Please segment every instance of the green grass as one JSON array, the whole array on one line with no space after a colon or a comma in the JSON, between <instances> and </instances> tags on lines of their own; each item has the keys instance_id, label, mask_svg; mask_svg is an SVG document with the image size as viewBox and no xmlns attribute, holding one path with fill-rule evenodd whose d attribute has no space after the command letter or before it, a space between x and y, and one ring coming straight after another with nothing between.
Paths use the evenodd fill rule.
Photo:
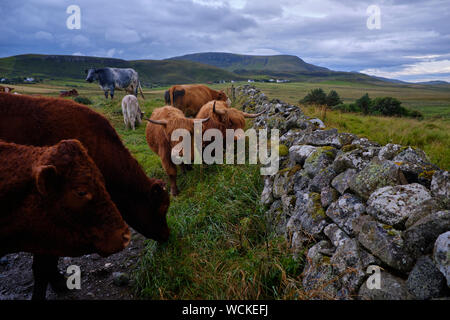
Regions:
<instances>
[{"instance_id":1,"label":"green grass","mask_svg":"<svg viewBox=\"0 0 450 320\"><path fill-rule=\"evenodd\" d=\"M177 181L182 194L172 199L168 215L168 223L171 229L171 236L168 243L160 245L149 239L139 264L132 273L135 279L135 290L137 295L146 299L278 299L307 297L302 291L298 277L304 263L304 257L301 253L295 261L284 237L278 237L268 232L264 217L266 209L259 202L263 184L258 165L195 165L192 170L184 174L179 173ZM92 108L105 115L116 129L122 140L150 177L168 179L161 165L159 157L150 150L145 139L145 122L134 131L125 129L120 111L120 103L123 93L119 93L114 101L104 99L100 94L88 91L84 94L93 101ZM140 106L148 117L153 109L164 104L162 92L146 94L146 100L139 98Z\"/></svg>"},{"instance_id":2,"label":"green grass","mask_svg":"<svg viewBox=\"0 0 450 320\"><path fill-rule=\"evenodd\" d=\"M206 167L196 167L190 174L180 177L181 195L171 203L168 222L172 229L172 236L167 244L159 245L152 241L148 243L146 252L136 273L137 290L143 298L158 299L266 299L281 298L284 293L282 278L283 272L293 277L298 276L303 261L294 261L283 238L277 238L267 234L264 218L264 208L258 203L262 188L259 168L254 166L240 166L214 165Z\"/></svg>"}]
</instances>

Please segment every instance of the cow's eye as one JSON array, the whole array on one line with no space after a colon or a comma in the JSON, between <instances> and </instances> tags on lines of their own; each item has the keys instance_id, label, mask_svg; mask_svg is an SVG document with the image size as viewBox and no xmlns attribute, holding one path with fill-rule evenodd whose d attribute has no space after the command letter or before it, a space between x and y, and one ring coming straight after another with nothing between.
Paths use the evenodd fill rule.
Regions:
<instances>
[{"instance_id":1,"label":"cow's eye","mask_svg":"<svg viewBox=\"0 0 450 320\"><path fill-rule=\"evenodd\" d=\"M87 195L87 192L83 191L78 191L77 195L78 193L78 196L83 197Z\"/></svg>"}]
</instances>

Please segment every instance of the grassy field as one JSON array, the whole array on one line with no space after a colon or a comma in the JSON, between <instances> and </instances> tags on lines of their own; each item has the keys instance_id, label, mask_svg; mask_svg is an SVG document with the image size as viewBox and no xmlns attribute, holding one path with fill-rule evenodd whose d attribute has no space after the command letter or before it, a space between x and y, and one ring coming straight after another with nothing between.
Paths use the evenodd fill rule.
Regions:
<instances>
[{"instance_id":1,"label":"grassy field","mask_svg":"<svg viewBox=\"0 0 450 320\"><path fill-rule=\"evenodd\" d=\"M268 231L263 214L267 210L258 203L262 188L262 179L257 166L245 165L220 165L204 166L198 165L184 175L179 175L180 196L171 200L168 219L172 232L169 242L163 245L148 241L139 264L134 271L136 293L143 298L158 299L305 299L321 296L321 292L306 292L302 290L299 274L305 262L304 253L300 253L295 261L284 238L276 236ZM324 113L318 108L304 108L307 114L320 117L331 127L365 136L381 143L392 142L421 147L429 154L433 162L446 169L450 167L450 145L449 132L450 96L449 91L388 88L344 83L291 83L282 85L272 84L258 84L269 97L278 98L296 104L311 88L320 87L326 90L335 89L347 101L355 99L367 92L372 96L392 95L403 101L422 107L427 119L422 121L408 119L373 117L333 112ZM54 81L36 85L15 86L17 92L57 96L60 90L67 90L69 85L76 87L79 92L93 101L92 108L105 115L111 122L127 146L143 167L149 176L167 180L159 159L148 147L145 140L145 122L134 131L124 129L120 105L124 92L118 92L114 101L105 100L97 85L74 81L69 83ZM164 105L163 95L165 88L143 90L147 99L138 98L145 114L149 116L154 108ZM443 118L435 118L431 109L442 106ZM216 84L214 88L225 88ZM430 109L426 105L435 106Z\"/></svg>"}]
</instances>

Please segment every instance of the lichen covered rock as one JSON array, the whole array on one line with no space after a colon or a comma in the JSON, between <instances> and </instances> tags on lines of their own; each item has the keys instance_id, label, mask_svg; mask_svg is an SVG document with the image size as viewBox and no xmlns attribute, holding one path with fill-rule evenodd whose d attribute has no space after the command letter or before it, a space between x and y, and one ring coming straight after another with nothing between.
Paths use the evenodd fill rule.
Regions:
<instances>
[{"instance_id":1,"label":"lichen covered rock","mask_svg":"<svg viewBox=\"0 0 450 320\"><path fill-rule=\"evenodd\" d=\"M331 184L340 194L344 194L349 188L349 184L351 179L356 175L357 171L354 169L347 169L347 170L341 173L332 180Z\"/></svg>"},{"instance_id":2,"label":"lichen covered rock","mask_svg":"<svg viewBox=\"0 0 450 320\"><path fill-rule=\"evenodd\" d=\"M390 226L379 223L366 215L367 216L362 216L355 221L355 223L360 225L358 232L358 240L370 253L379 258L382 262L395 269L402 272L408 272L412 268L414 260L405 249L403 240L399 231L394 229Z\"/></svg>"},{"instance_id":3,"label":"lichen covered rock","mask_svg":"<svg viewBox=\"0 0 450 320\"><path fill-rule=\"evenodd\" d=\"M425 153L421 150L416 148L406 147L408 148L402 148L400 152L391 160L398 165L409 183L418 182L423 184L429 187L434 171L439 168L431 164Z\"/></svg>"},{"instance_id":4,"label":"lichen covered rock","mask_svg":"<svg viewBox=\"0 0 450 320\"><path fill-rule=\"evenodd\" d=\"M289 153L290 159L292 163L298 163L302 165L303 165L306 159L315 151L316 151L317 147L312 146L308 145L294 145L289 149Z\"/></svg>"},{"instance_id":5,"label":"lichen covered rock","mask_svg":"<svg viewBox=\"0 0 450 320\"><path fill-rule=\"evenodd\" d=\"M354 235L353 225L353 221L365 213L366 209L361 199L354 195L350 194L344 194L335 202L330 205L326 211L326 215L349 235Z\"/></svg>"},{"instance_id":6,"label":"lichen covered rock","mask_svg":"<svg viewBox=\"0 0 450 320\"><path fill-rule=\"evenodd\" d=\"M427 299L436 298L442 296L444 293L446 282L444 277L437 267L436 267L431 258L427 256L423 256L418 259L414 267L410 273L406 282L409 292L413 294L416 299L426 300Z\"/></svg>"},{"instance_id":7,"label":"lichen covered rock","mask_svg":"<svg viewBox=\"0 0 450 320\"><path fill-rule=\"evenodd\" d=\"M353 191L361 197L367 200L374 191L385 186L394 186L400 184L406 184L407 182L397 165L387 160L383 161L378 160L378 158L374 158L369 164L351 179L349 185L351 190Z\"/></svg>"},{"instance_id":8,"label":"lichen covered rock","mask_svg":"<svg viewBox=\"0 0 450 320\"><path fill-rule=\"evenodd\" d=\"M371 195L367 202L367 213L371 215L380 222L402 229L412 210L423 205L427 201L431 200L431 193L423 186L414 182L414 184L405 185L389 186L378 189L374 192Z\"/></svg>"},{"instance_id":9,"label":"lichen covered rock","mask_svg":"<svg viewBox=\"0 0 450 320\"><path fill-rule=\"evenodd\" d=\"M407 289L406 284L404 280L398 277L394 276L387 272L381 270L380 277L380 289L375 288L369 289L366 283L361 286L358 295L360 300L407 300L412 298Z\"/></svg>"},{"instance_id":10,"label":"lichen covered rock","mask_svg":"<svg viewBox=\"0 0 450 320\"><path fill-rule=\"evenodd\" d=\"M446 279L447 285L450 289L450 231L447 231L439 236L436 241L434 246L433 255L433 259L436 266Z\"/></svg>"},{"instance_id":11,"label":"lichen covered rock","mask_svg":"<svg viewBox=\"0 0 450 320\"><path fill-rule=\"evenodd\" d=\"M321 203L323 208L325 208L329 207L332 203L338 199L339 195L339 194L334 188L330 187L323 187L320 194L321 196Z\"/></svg>"},{"instance_id":12,"label":"lichen covered rock","mask_svg":"<svg viewBox=\"0 0 450 320\"><path fill-rule=\"evenodd\" d=\"M450 210L445 210L443 211L435 212L421 219L409 228L403 233L406 248L412 257L418 257L425 254L431 253L436 240L439 235L449 230L450 230Z\"/></svg>"},{"instance_id":13,"label":"lichen covered rock","mask_svg":"<svg viewBox=\"0 0 450 320\"><path fill-rule=\"evenodd\" d=\"M308 176L312 178L320 172L324 168L328 167L333 161L336 155L337 151L334 147L319 147L306 159L304 165L304 169Z\"/></svg>"},{"instance_id":14,"label":"lichen covered rock","mask_svg":"<svg viewBox=\"0 0 450 320\"><path fill-rule=\"evenodd\" d=\"M287 232L292 234L293 232L300 231L309 236L318 238L323 229L327 225L326 216L324 210L321 206L320 198L320 194L316 193L301 193L297 195L296 208L295 206L294 214L289 220L287 226Z\"/></svg>"},{"instance_id":15,"label":"lichen covered rock","mask_svg":"<svg viewBox=\"0 0 450 320\"><path fill-rule=\"evenodd\" d=\"M450 174L448 171L444 171L438 170L433 175L431 183L431 189L432 195L438 199L443 205L446 209L450 209Z\"/></svg>"}]
</instances>

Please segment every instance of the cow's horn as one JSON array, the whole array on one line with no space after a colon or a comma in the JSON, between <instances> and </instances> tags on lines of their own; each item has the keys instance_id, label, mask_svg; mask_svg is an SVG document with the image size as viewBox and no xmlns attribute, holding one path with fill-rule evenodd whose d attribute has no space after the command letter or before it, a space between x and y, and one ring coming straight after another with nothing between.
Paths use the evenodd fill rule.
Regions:
<instances>
[{"instance_id":1,"label":"cow's horn","mask_svg":"<svg viewBox=\"0 0 450 320\"><path fill-rule=\"evenodd\" d=\"M205 122L206 122L211 118L209 117L205 119L196 119L193 121L202 123Z\"/></svg>"},{"instance_id":2,"label":"cow's horn","mask_svg":"<svg viewBox=\"0 0 450 320\"><path fill-rule=\"evenodd\" d=\"M219 114L220 115L224 115L225 113L225 111L223 110L216 110L215 105L216 105L216 101L214 101L213 108L213 113Z\"/></svg>"},{"instance_id":3,"label":"cow's horn","mask_svg":"<svg viewBox=\"0 0 450 320\"><path fill-rule=\"evenodd\" d=\"M162 125L166 126L168 123L168 121L166 120L158 120L146 119L150 122L158 125Z\"/></svg>"},{"instance_id":4,"label":"cow's horn","mask_svg":"<svg viewBox=\"0 0 450 320\"><path fill-rule=\"evenodd\" d=\"M263 114L266 110L265 110L261 112L256 114L252 114L244 112L243 113L244 117L247 118L255 118Z\"/></svg>"}]
</instances>

